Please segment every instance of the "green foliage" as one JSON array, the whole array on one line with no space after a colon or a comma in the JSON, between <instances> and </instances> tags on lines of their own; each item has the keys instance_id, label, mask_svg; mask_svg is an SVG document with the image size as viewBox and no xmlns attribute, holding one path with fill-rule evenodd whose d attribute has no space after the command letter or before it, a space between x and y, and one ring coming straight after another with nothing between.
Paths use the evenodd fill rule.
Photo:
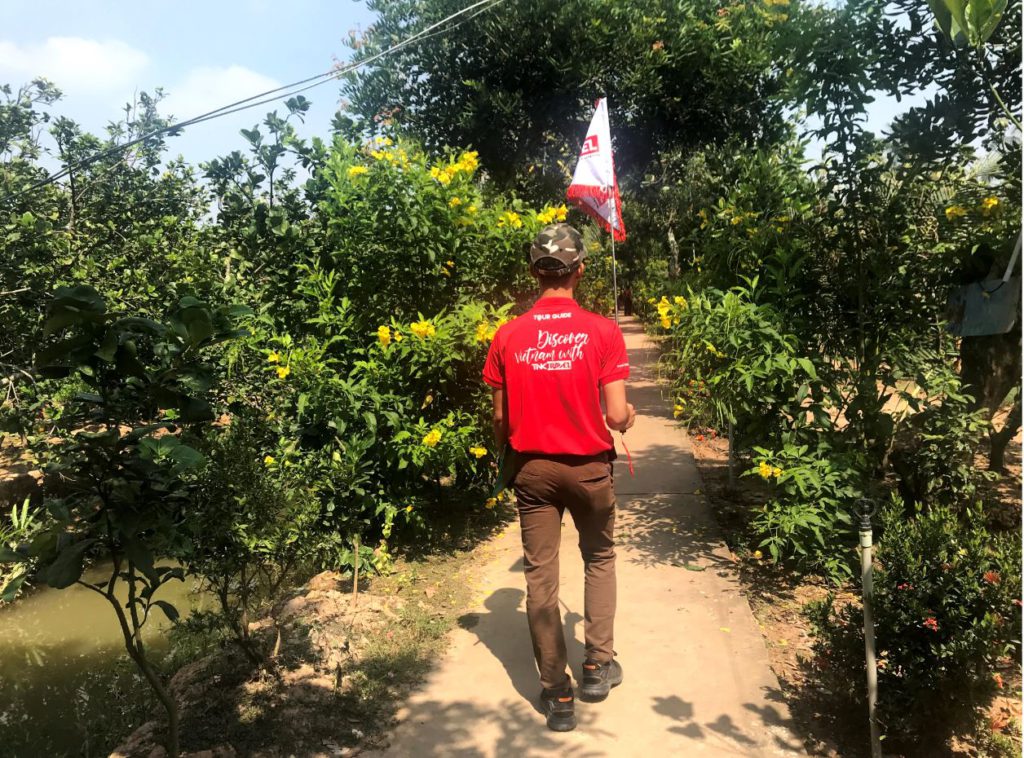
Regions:
<instances>
[{"instance_id":1,"label":"green foliage","mask_svg":"<svg viewBox=\"0 0 1024 758\"><path fill-rule=\"evenodd\" d=\"M665 296L655 305L662 328L668 332L663 361L677 371L673 373L677 417L685 414L708 418L720 428L732 422L744 438L761 441L777 440L784 431L806 425L806 419L828 423L823 407L824 393L813 362L800 354L798 339L785 328L782 316L773 306L756 302L758 283L756 278L725 292L709 289L699 293L687 289L687 296L676 296L672 302Z\"/></svg>"},{"instance_id":2,"label":"green foliage","mask_svg":"<svg viewBox=\"0 0 1024 758\"><path fill-rule=\"evenodd\" d=\"M470 145L480 152L482 164L502 186L524 188L540 198L563 190L566 170L577 154L593 99L607 95L615 113L616 159L623 186L633 188L663 158L670 159L700 143L723 141L735 133L770 141L785 133L783 91L799 30L817 23L817 13L800 3L710 5L699 2L664 3L659 0L625 3L608 0L531 0L512 6L499 5L465 19L442 35L433 35L352 76L346 92L367 130L390 125L419 139L432 151L451 145ZM464 7L454 0L414 4L392 0L374 0L369 7L381 15L365 36L351 39L356 59L370 57L411 31L438 21Z\"/></svg>"},{"instance_id":3,"label":"green foliage","mask_svg":"<svg viewBox=\"0 0 1024 758\"><path fill-rule=\"evenodd\" d=\"M939 505L908 518L905 507L896 497L882 513L873 603L879 659L879 717L884 733L894 741L915 745L914 750L941 748L944 740L980 716L976 709L1002 686L999 664L1020 654L1021 618L1020 542L1009 536L994 536L985 531L981 512L970 508L961 519L952 509ZM838 607L830 600L815 608L819 668L837 692L859 702L863 697L864 656L861 609L853 604Z\"/></svg>"},{"instance_id":4,"label":"green foliage","mask_svg":"<svg viewBox=\"0 0 1024 758\"><path fill-rule=\"evenodd\" d=\"M269 425L253 414L237 413L226 428L220 429L204 443L206 463L199 479L194 506L188 510L185 530L192 544L185 559L188 572L200 578L220 603L220 620L253 663L264 664L270 651L262 649L250 634L249 623L265 612L273 612L297 574L312 562L315 543L310 536L318 530L319 509L307 483L302 481L295 470L274 465L264 452L275 446Z\"/></svg>"},{"instance_id":5,"label":"green foliage","mask_svg":"<svg viewBox=\"0 0 1024 758\"><path fill-rule=\"evenodd\" d=\"M744 475L756 475L772 483L772 496L752 522L753 528L763 536L759 547L766 547L775 561L786 560L802 570L818 572L834 583L840 584L852 577L853 546L855 542L852 514L854 505L861 492L863 475L856 456L835 451L822 442L814 451L807 446L787 443L778 452L754 446L754 465Z\"/></svg>"},{"instance_id":6,"label":"green foliage","mask_svg":"<svg viewBox=\"0 0 1024 758\"><path fill-rule=\"evenodd\" d=\"M900 476L900 490L906 500L930 505L939 504L953 508L976 501L980 483L998 478L995 472L980 470L975 462L981 439L989 427L986 409L977 408L973 398L962 391L959 378L947 369L936 372L921 384L930 406L924 407L918 397L912 400L921 412L911 418L908 433L897 434L892 455L894 469Z\"/></svg>"},{"instance_id":7,"label":"green foliage","mask_svg":"<svg viewBox=\"0 0 1024 758\"><path fill-rule=\"evenodd\" d=\"M44 457L47 495L40 510L44 516L31 540L5 550L4 560L28 566L37 580L59 590L78 583L104 597L116 615L128 653L163 704L170 722L168 747L172 755L177 749L177 708L148 658L141 633L152 612L159 610L172 622L179 617L175 606L153 596L165 582L183 579L182 567L158 564L161 559L180 559L187 551L189 542L179 526L194 494L194 471L204 461L192 438L199 426L214 417L209 397L217 376L214 366L203 359L212 346L240 335L233 322L245 313L245 308L211 308L194 298L183 298L163 322L109 312L103 298L91 287L58 288L49 306L43 331L51 340L38 353L38 372L85 388L67 403L40 456ZM86 561L93 556L109 560L110 576L96 583L81 579ZM8 596L27 575L18 572L2 592ZM120 585L127 588L127 604L117 594ZM178 421L155 421L160 414Z\"/></svg>"}]
</instances>

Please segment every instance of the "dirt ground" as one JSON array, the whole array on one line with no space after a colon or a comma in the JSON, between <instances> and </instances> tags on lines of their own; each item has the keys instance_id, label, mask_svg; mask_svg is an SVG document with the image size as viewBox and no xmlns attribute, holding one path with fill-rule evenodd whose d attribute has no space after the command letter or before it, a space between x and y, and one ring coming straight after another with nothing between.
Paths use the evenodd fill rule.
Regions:
<instances>
[{"instance_id":1,"label":"dirt ground","mask_svg":"<svg viewBox=\"0 0 1024 758\"><path fill-rule=\"evenodd\" d=\"M443 649L445 635L455 624L474 588L473 567L484 558L489 538L502 531L512 517L511 507L505 504L492 511L478 511L455 531L442 533L429 551L398 558L390 574L361 581L357 599L352 595L352 578L331 571L316 575L297 590L277 614L282 631L282 647L273 669L255 669L227 639L214 651L180 669L170 681L181 711L181 751L183 758L274 758L297 755L321 758L356 755L379 744L402 701ZM164 758L162 711L153 711L153 720L142 725L111 754L115 758ZM272 620L266 617L249 625L254 635L269 649L275 637Z\"/></svg>"},{"instance_id":2,"label":"dirt ground","mask_svg":"<svg viewBox=\"0 0 1024 758\"><path fill-rule=\"evenodd\" d=\"M715 515L740 568L742 584L765 640L772 669L777 676L794 719L811 754L834 758L864 755L867 715L840 711L826 690L808 679L804 662L813 659L811 626L803 610L808 603L823 599L829 592L823 582L789 573L755 556L756 544L745 544L746 526L751 513L769 497L767 489L758 477L740 477L738 464L735 490L728 487L728 440L710 432L699 434L695 431L692 438L694 454ZM1019 432L1006 451L1007 472L1000 480L984 484L983 495L993 527L1005 529L1021 528L1021 436ZM988 720L996 739L1020 752L1021 701L1019 696L996 697L989 709ZM981 756L990 754L970 740L959 740L950 745L950 756ZM1004 675L1007 693L1021 693L1020 667L1011 663ZM838 602L860 602L854 592L838 593ZM987 450L980 450L977 459L979 468L987 467Z\"/></svg>"}]
</instances>

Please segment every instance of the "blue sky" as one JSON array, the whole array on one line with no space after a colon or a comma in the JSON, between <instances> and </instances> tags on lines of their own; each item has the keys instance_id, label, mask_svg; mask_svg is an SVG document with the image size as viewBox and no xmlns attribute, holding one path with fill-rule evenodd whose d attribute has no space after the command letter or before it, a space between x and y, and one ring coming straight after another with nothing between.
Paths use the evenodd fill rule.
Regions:
<instances>
[{"instance_id":1,"label":"blue sky","mask_svg":"<svg viewBox=\"0 0 1024 758\"><path fill-rule=\"evenodd\" d=\"M344 44L351 30L369 27L375 16L358 0L291 0L287 3L268 0L221 0L133 3L122 0L39 0L7 4L0 34L0 81L17 85L44 74L63 90L66 98L53 110L77 120L89 131L100 132L107 122L119 117L122 106L133 98L133 92L163 87L168 95L162 111L182 120L231 102L329 69L337 60L347 60L352 51ZM261 107L193 127L170 142L171 151L196 164L243 146L238 130L255 125L272 106ZM326 134L340 98L338 83L331 82L304 94L314 103L300 134ZM906 99L900 104L883 96L871 108L868 127L880 132L898 112L921 98ZM820 146L812 144L811 153L820 153Z\"/></svg>"},{"instance_id":2,"label":"blue sky","mask_svg":"<svg viewBox=\"0 0 1024 758\"><path fill-rule=\"evenodd\" d=\"M123 104L133 99L133 92L163 87L168 94L163 110L182 120L227 103L330 69L336 60L347 60L352 51L344 45L350 30L368 26L375 16L356 0L290 0L286 3L269 0L223 0L129 3L122 0L37 0L5 4L4 23L0 30L0 81L17 86L42 73L64 91L66 97L53 110L77 120L89 131L98 132L110 121L119 117ZM238 129L253 126L272 106L262 107L194 127L170 142L171 152L180 152L193 163L242 147ZM315 104L300 132L325 134L340 97L338 83L331 82L304 94Z\"/></svg>"}]
</instances>

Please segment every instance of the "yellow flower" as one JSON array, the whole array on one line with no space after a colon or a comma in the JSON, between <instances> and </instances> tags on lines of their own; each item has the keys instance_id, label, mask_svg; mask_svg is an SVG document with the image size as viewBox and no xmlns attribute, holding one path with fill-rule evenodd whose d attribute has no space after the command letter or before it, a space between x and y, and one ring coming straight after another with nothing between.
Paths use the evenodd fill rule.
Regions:
<instances>
[{"instance_id":1,"label":"yellow flower","mask_svg":"<svg viewBox=\"0 0 1024 758\"><path fill-rule=\"evenodd\" d=\"M546 225L552 223L556 216L556 212L554 208L547 208L538 214L537 218L540 223Z\"/></svg>"},{"instance_id":2,"label":"yellow flower","mask_svg":"<svg viewBox=\"0 0 1024 758\"><path fill-rule=\"evenodd\" d=\"M487 454L487 449L483 447L478 446L474 446L469 448L470 454L474 455L477 459L481 458Z\"/></svg>"},{"instance_id":3,"label":"yellow flower","mask_svg":"<svg viewBox=\"0 0 1024 758\"><path fill-rule=\"evenodd\" d=\"M396 330L395 330L393 334L393 338L396 343L401 342L404 338L402 334Z\"/></svg>"},{"instance_id":4,"label":"yellow flower","mask_svg":"<svg viewBox=\"0 0 1024 758\"><path fill-rule=\"evenodd\" d=\"M671 327L671 319L667 317L663 317L661 320L661 324L663 328L667 329Z\"/></svg>"},{"instance_id":5,"label":"yellow flower","mask_svg":"<svg viewBox=\"0 0 1024 758\"><path fill-rule=\"evenodd\" d=\"M506 211L499 219L497 223L498 227L510 226L514 228L522 228L523 223L518 213L511 211Z\"/></svg>"},{"instance_id":6,"label":"yellow flower","mask_svg":"<svg viewBox=\"0 0 1024 758\"><path fill-rule=\"evenodd\" d=\"M422 440L422 444L432 448L436 446L440 440L442 435L441 431L437 429L433 429L425 435Z\"/></svg>"},{"instance_id":7,"label":"yellow flower","mask_svg":"<svg viewBox=\"0 0 1024 758\"><path fill-rule=\"evenodd\" d=\"M444 276L449 277L451 276L451 272L449 269L445 268L443 270L442 268L440 273Z\"/></svg>"},{"instance_id":8,"label":"yellow flower","mask_svg":"<svg viewBox=\"0 0 1024 758\"><path fill-rule=\"evenodd\" d=\"M410 325L410 328L414 335L421 339L427 338L435 336L436 332L435 326L427 320L421 320Z\"/></svg>"},{"instance_id":9,"label":"yellow flower","mask_svg":"<svg viewBox=\"0 0 1024 758\"><path fill-rule=\"evenodd\" d=\"M673 299L675 305L685 310L688 306L686 299L682 296L675 296Z\"/></svg>"},{"instance_id":10,"label":"yellow flower","mask_svg":"<svg viewBox=\"0 0 1024 758\"><path fill-rule=\"evenodd\" d=\"M457 207L463 203L462 199L456 196L455 196L450 199L448 203L450 207Z\"/></svg>"},{"instance_id":11,"label":"yellow flower","mask_svg":"<svg viewBox=\"0 0 1024 758\"><path fill-rule=\"evenodd\" d=\"M476 342L485 343L489 341L488 335L490 326L488 321L483 321L477 325L475 335Z\"/></svg>"},{"instance_id":12,"label":"yellow flower","mask_svg":"<svg viewBox=\"0 0 1024 758\"><path fill-rule=\"evenodd\" d=\"M414 506L410 505L406 507L405 510L407 513L411 512L413 509L413 507Z\"/></svg>"},{"instance_id":13,"label":"yellow flower","mask_svg":"<svg viewBox=\"0 0 1024 758\"><path fill-rule=\"evenodd\" d=\"M999 206L1000 202L998 198L994 196L990 196L983 199L981 204L983 215L987 216L995 209Z\"/></svg>"},{"instance_id":14,"label":"yellow flower","mask_svg":"<svg viewBox=\"0 0 1024 758\"><path fill-rule=\"evenodd\" d=\"M432 403L434 399L432 394L427 394L425 397L423 402L421 406L421 410L427 407Z\"/></svg>"},{"instance_id":15,"label":"yellow flower","mask_svg":"<svg viewBox=\"0 0 1024 758\"><path fill-rule=\"evenodd\" d=\"M279 379L285 379L290 373L290 367L286 366L279 366L276 370Z\"/></svg>"},{"instance_id":16,"label":"yellow flower","mask_svg":"<svg viewBox=\"0 0 1024 758\"><path fill-rule=\"evenodd\" d=\"M263 461L266 466L272 466L275 462L275 458L270 455L266 455Z\"/></svg>"},{"instance_id":17,"label":"yellow flower","mask_svg":"<svg viewBox=\"0 0 1024 758\"><path fill-rule=\"evenodd\" d=\"M776 478L777 478L783 473L782 469L776 466L772 468L772 476Z\"/></svg>"},{"instance_id":18,"label":"yellow flower","mask_svg":"<svg viewBox=\"0 0 1024 758\"><path fill-rule=\"evenodd\" d=\"M379 150L375 150L370 153L371 157L377 160L382 160L386 158L388 154L384 151Z\"/></svg>"},{"instance_id":19,"label":"yellow flower","mask_svg":"<svg viewBox=\"0 0 1024 758\"><path fill-rule=\"evenodd\" d=\"M470 214L474 214L478 211L476 206L471 204L466 208L466 212Z\"/></svg>"},{"instance_id":20,"label":"yellow flower","mask_svg":"<svg viewBox=\"0 0 1024 758\"><path fill-rule=\"evenodd\" d=\"M390 343L392 338L391 335L391 331L389 327L385 325L381 325L377 331L377 335L379 342L382 347L387 347Z\"/></svg>"},{"instance_id":21,"label":"yellow flower","mask_svg":"<svg viewBox=\"0 0 1024 758\"><path fill-rule=\"evenodd\" d=\"M760 550L756 550L755 552L754 550L753 556L755 560L760 560L764 557L763 556L762 552Z\"/></svg>"},{"instance_id":22,"label":"yellow flower","mask_svg":"<svg viewBox=\"0 0 1024 758\"><path fill-rule=\"evenodd\" d=\"M767 479L771 478L772 472L772 466L762 460L758 467L758 473L762 478Z\"/></svg>"},{"instance_id":23,"label":"yellow flower","mask_svg":"<svg viewBox=\"0 0 1024 758\"><path fill-rule=\"evenodd\" d=\"M479 164L477 151L469 151L462 154L458 163L456 164L460 170L471 174L477 168Z\"/></svg>"},{"instance_id":24,"label":"yellow flower","mask_svg":"<svg viewBox=\"0 0 1024 758\"><path fill-rule=\"evenodd\" d=\"M491 497L486 500L485 505L486 509L493 509L497 504L497 498Z\"/></svg>"},{"instance_id":25,"label":"yellow flower","mask_svg":"<svg viewBox=\"0 0 1024 758\"><path fill-rule=\"evenodd\" d=\"M947 220L952 221L967 214L966 209L958 205L953 205L945 208L945 213Z\"/></svg>"},{"instance_id":26,"label":"yellow flower","mask_svg":"<svg viewBox=\"0 0 1024 758\"><path fill-rule=\"evenodd\" d=\"M378 136L375 139L377 144L385 146L391 146L393 143L392 139L388 137Z\"/></svg>"},{"instance_id":27,"label":"yellow flower","mask_svg":"<svg viewBox=\"0 0 1024 758\"><path fill-rule=\"evenodd\" d=\"M556 221L562 222L566 220L568 210L565 204L563 204L556 209L555 208L556 216Z\"/></svg>"},{"instance_id":28,"label":"yellow flower","mask_svg":"<svg viewBox=\"0 0 1024 758\"><path fill-rule=\"evenodd\" d=\"M741 216L735 216L729 221L733 225L738 225L743 222L741 221L743 220Z\"/></svg>"},{"instance_id":29,"label":"yellow flower","mask_svg":"<svg viewBox=\"0 0 1024 758\"><path fill-rule=\"evenodd\" d=\"M353 166L349 168L347 174L350 179L354 178L361 175L368 173L368 169L364 166Z\"/></svg>"},{"instance_id":30,"label":"yellow flower","mask_svg":"<svg viewBox=\"0 0 1024 758\"><path fill-rule=\"evenodd\" d=\"M452 260L446 260L445 262L445 266L450 267L454 267L456 263Z\"/></svg>"},{"instance_id":31,"label":"yellow flower","mask_svg":"<svg viewBox=\"0 0 1024 758\"><path fill-rule=\"evenodd\" d=\"M436 180L443 185L448 185L451 181L457 171L452 167L438 168L440 167L432 167L430 170L430 175Z\"/></svg>"},{"instance_id":32,"label":"yellow flower","mask_svg":"<svg viewBox=\"0 0 1024 758\"><path fill-rule=\"evenodd\" d=\"M680 403L675 403L673 411L673 415L675 418L679 418L683 415L684 411L684 406Z\"/></svg>"},{"instance_id":33,"label":"yellow flower","mask_svg":"<svg viewBox=\"0 0 1024 758\"><path fill-rule=\"evenodd\" d=\"M275 351L268 354L267 361L270 363L276 363L280 362L280 355Z\"/></svg>"}]
</instances>

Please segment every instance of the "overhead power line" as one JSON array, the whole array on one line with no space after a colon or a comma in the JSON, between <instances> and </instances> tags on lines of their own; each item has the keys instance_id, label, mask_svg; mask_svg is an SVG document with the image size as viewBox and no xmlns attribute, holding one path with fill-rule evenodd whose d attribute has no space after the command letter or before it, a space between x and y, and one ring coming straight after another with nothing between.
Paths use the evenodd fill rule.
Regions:
<instances>
[{"instance_id":1,"label":"overhead power line","mask_svg":"<svg viewBox=\"0 0 1024 758\"><path fill-rule=\"evenodd\" d=\"M477 10L472 16L459 22L457 26L500 4L506 0L479 0L471 4L399 42L364 59L305 78L228 104L183 121L154 130L134 139L83 159L21 190L6 197L4 201L9 201L53 183L79 169L164 134L180 131L184 128L283 99L308 90L340 77L423 39L447 31L438 29L451 21L472 11Z\"/></svg>"}]
</instances>

